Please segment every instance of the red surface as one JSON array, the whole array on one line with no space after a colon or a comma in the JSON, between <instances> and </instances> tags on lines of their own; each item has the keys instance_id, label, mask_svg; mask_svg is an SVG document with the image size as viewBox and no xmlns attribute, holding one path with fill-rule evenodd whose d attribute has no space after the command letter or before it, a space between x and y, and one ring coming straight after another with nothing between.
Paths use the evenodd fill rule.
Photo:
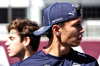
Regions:
<instances>
[{"instance_id":1,"label":"red surface","mask_svg":"<svg viewBox=\"0 0 100 66\"><path fill-rule=\"evenodd\" d=\"M82 41L80 45L81 46L83 51L84 51L84 53L88 54L96 58L97 60L100 54L100 41ZM3 46L6 51L6 52L8 59L10 65L18 61L20 60L17 58L10 58L7 53L7 50L4 44L5 44L5 41L0 41L0 46ZM44 42L40 42L40 45L38 51L42 49L43 47L47 45L48 42L46 41L42 41Z\"/></svg>"},{"instance_id":2,"label":"red surface","mask_svg":"<svg viewBox=\"0 0 100 66\"><path fill-rule=\"evenodd\" d=\"M81 46L84 52L85 53L90 55L96 58L97 60L100 54L100 41L85 41L87 42L83 41L85 42L81 42Z\"/></svg>"}]
</instances>

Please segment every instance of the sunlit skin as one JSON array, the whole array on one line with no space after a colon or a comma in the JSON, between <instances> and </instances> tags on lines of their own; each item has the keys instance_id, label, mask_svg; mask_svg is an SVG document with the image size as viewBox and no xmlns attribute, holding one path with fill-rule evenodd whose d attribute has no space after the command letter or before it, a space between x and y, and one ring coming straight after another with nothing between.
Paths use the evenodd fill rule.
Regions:
<instances>
[{"instance_id":1,"label":"sunlit skin","mask_svg":"<svg viewBox=\"0 0 100 66\"><path fill-rule=\"evenodd\" d=\"M20 38L17 31L13 29L14 30L11 30L8 36L8 39L6 43L5 44L7 47L9 56L12 57L21 57L19 56L24 54L24 48L23 50L24 46L23 42L20 41Z\"/></svg>"},{"instance_id":2,"label":"sunlit skin","mask_svg":"<svg viewBox=\"0 0 100 66\"><path fill-rule=\"evenodd\" d=\"M50 39L48 44L45 49L45 51L52 55L57 56L65 55L66 54L70 51L70 47L74 47L79 45L81 40L82 40L82 33L84 33L84 30L81 24L82 22L82 21L81 17L76 17L78 18L71 19L73 20L65 21L65 25L62 27L61 27L57 25L53 25L52 29L53 33L53 37Z\"/></svg>"},{"instance_id":3,"label":"sunlit skin","mask_svg":"<svg viewBox=\"0 0 100 66\"><path fill-rule=\"evenodd\" d=\"M5 44L6 48L7 47L9 57L17 57L21 60L19 61L22 61L27 58L29 57L35 53L37 52L35 51L33 51L31 46L29 45L30 43L30 38L29 37L25 37L23 41L21 41L19 34L20 33L16 30L14 29L12 29L9 34L8 37L8 39L6 43Z\"/></svg>"},{"instance_id":4,"label":"sunlit skin","mask_svg":"<svg viewBox=\"0 0 100 66\"><path fill-rule=\"evenodd\" d=\"M65 22L65 24L63 28L61 30L61 44L65 46L66 47L74 47L79 45L81 40L82 40L82 33L84 33L84 30L81 24L82 23L82 19L80 18L75 18L75 19L68 21L70 22Z\"/></svg>"}]
</instances>

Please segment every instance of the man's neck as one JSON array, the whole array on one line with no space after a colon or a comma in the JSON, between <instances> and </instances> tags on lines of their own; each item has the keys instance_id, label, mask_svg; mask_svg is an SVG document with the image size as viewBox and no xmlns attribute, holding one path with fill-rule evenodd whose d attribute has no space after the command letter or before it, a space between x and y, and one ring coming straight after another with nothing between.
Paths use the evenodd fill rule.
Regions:
<instances>
[{"instance_id":1,"label":"man's neck","mask_svg":"<svg viewBox=\"0 0 100 66\"><path fill-rule=\"evenodd\" d=\"M70 47L64 47L59 41L55 39L55 40L52 41L51 39L45 49L46 52L54 56L57 56L58 57L62 55L68 54L70 50Z\"/></svg>"},{"instance_id":2,"label":"man's neck","mask_svg":"<svg viewBox=\"0 0 100 66\"><path fill-rule=\"evenodd\" d=\"M20 61L22 61L36 53L36 51L33 51L33 50L29 48L30 49L28 49L25 51L23 57L21 54Z\"/></svg>"}]
</instances>

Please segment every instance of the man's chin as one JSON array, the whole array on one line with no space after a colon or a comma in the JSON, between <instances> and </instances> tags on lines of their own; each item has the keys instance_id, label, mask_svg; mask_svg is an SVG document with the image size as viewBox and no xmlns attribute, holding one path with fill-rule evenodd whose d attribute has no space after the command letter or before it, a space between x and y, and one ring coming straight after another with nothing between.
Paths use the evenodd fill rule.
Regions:
<instances>
[{"instance_id":1,"label":"man's chin","mask_svg":"<svg viewBox=\"0 0 100 66\"><path fill-rule=\"evenodd\" d=\"M73 44L72 48L73 47L76 47L80 45L80 42Z\"/></svg>"},{"instance_id":2,"label":"man's chin","mask_svg":"<svg viewBox=\"0 0 100 66\"><path fill-rule=\"evenodd\" d=\"M11 58L16 56L9 54L9 58L10 56Z\"/></svg>"}]
</instances>

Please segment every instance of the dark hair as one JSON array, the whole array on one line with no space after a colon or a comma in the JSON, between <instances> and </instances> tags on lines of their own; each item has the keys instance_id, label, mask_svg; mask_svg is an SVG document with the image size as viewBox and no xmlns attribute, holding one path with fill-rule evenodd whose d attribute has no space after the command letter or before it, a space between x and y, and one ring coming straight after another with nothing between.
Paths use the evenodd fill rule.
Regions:
<instances>
[{"instance_id":1,"label":"dark hair","mask_svg":"<svg viewBox=\"0 0 100 66\"><path fill-rule=\"evenodd\" d=\"M78 14L80 13L82 8L81 4L80 3L78 7L76 7L76 10Z\"/></svg>"},{"instance_id":2,"label":"dark hair","mask_svg":"<svg viewBox=\"0 0 100 66\"><path fill-rule=\"evenodd\" d=\"M46 33L47 37L50 39L52 36L52 27L50 27L50 28ZM65 22L66 21L62 22L54 24L54 25L58 25L63 28L63 27L65 23Z\"/></svg>"},{"instance_id":3,"label":"dark hair","mask_svg":"<svg viewBox=\"0 0 100 66\"><path fill-rule=\"evenodd\" d=\"M40 36L35 36L33 33L34 31L40 28L37 23L33 21L33 22L26 18L22 19L16 18L18 19L16 19L11 22L10 23L7 27L8 33L13 29L17 30L21 40L20 39L21 43L23 41L25 37L30 37L30 46L32 46L33 51L37 51L39 44L40 40Z\"/></svg>"},{"instance_id":4,"label":"dark hair","mask_svg":"<svg viewBox=\"0 0 100 66\"><path fill-rule=\"evenodd\" d=\"M52 36L52 26L46 33L47 37L50 39ZM80 14L82 7L80 3L78 7L76 7L76 10L79 15ZM65 21L58 23L57 23L53 25L58 25L63 28L64 24L65 26ZM67 21L69 21L68 19Z\"/></svg>"}]
</instances>

